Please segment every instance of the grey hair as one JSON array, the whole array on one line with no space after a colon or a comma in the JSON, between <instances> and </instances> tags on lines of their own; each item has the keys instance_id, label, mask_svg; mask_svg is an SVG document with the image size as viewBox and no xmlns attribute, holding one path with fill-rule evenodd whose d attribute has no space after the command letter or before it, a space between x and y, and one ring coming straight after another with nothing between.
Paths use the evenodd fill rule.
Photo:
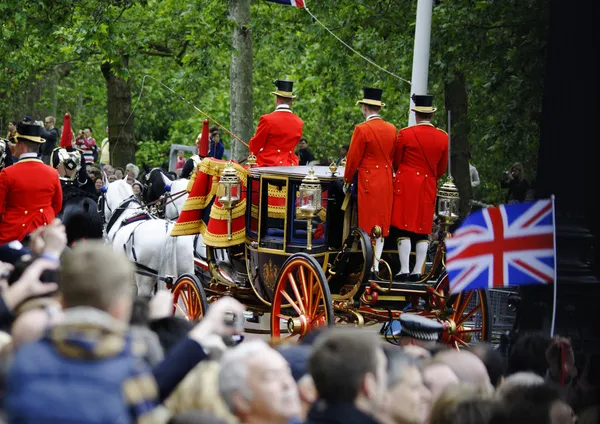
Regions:
<instances>
[{"instance_id":1,"label":"grey hair","mask_svg":"<svg viewBox=\"0 0 600 424\"><path fill-rule=\"evenodd\" d=\"M389 388L403 381L405 377L405 372L406 368L416 368L419 364L416 359L401 348L397 347L386 347L383 348L387 359L387 369L388 379L387 384Z\"/></svg>"},{"instance_id":2,"label":"grey hair","mask_svg":"<svg viewBox=\"0 0 600 424\"><path fill-rule=\"evenodd\" d=\"M218 385L221 396L227 405L230 411L235 414L234 402L233 400L236 393L247 399L252 399L252 394L247 385L248 364L248 360L259 355L264 352L273 349L261 339L246 341L224 353L221 359L221 366L218 377Z\"/></svg>"},{"instance_id":3,"label":"grey hair","mask_svg":"<svg viewBox=\"0 0 600 424\"><path fill-rule=\"evenodd\" d=\"M134 178L137 178L139 174L139 167L132 163L128 163L126 166L126 171L128 170L132 170L134 174Z\"/></svg>"},{"instance_id":4,"label":"grey hair","mask_svg":"<svg viewBox=\"0 0 600 424\"><path fill-rule=\"evenodd\" d=\"M499 386L496 392L496 396L500 399L504 398L514 390L521 387L530 387L539 385L543 385L545 382L544 378L537 374L532 372L517 372L506 377Z\"/></svg>"}]
</instances>

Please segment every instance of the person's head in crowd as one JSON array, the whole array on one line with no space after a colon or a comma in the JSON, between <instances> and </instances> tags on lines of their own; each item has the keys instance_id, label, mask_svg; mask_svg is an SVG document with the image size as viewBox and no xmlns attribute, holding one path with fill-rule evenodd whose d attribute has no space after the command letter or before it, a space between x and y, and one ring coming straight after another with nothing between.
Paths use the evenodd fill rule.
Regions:
<instances>
[{"instance_id":1,"label":"person's head in crowd","mask_svg":"<svg viewBox=\"0 0 600 424\"><path fill-rule=\"evenodd\" d=\"M275 350L262 340L251 340L242 343L226 352L221 359L221 368L218 379L220 393L232 413L237 416L240 421L248 423L259 422L278 424L286 424L292 419L301 417L301 409L298 390L286 360Z\"/></svg>"},{"instance_id":2,"label":"person's head in crowd","mask_svg":"<svg viewBox=\"0 0 600 424\"><path fill-rule=\"evenodd\" d=\"M137 182L134 182L132 185L133 192L137 197L141 196L142 192L142 187L141 183Z\"/></svg>"},{"instance_id":3,"label":"person's head in crowd","mask_svg":"<svg viewBox=\"0 0 600 424\"><path fill-rule=\"evenodd\" d=\"M528 387L538 385L542 385L545 383L545 379L536 373L528 371L521 371L507 376L498 386L496 392L496 396L501 399L510 394L513 390L524 387Z\"/></svg>"},{"instance_id":4,"label":"person's head in crowd","mask_svg":"<svg viewBox=\"0 0 600 424\"><path fill-rule=\"evenodd\" d=\"M217 417L205 411L198 409L191 409L185 411L170 418L167 424L227 424L231 422Z\"/></svg>"},{"instance_id":5,"label":"person's head in crowd","mask_svg":"<svg viewBox=\"0 0 600 424\"><path fill-rule=\"evenodd\" d=\"M178 150L177 153L177 158L180 159L184 159L185 152L182 150Z\"/></svg>"},{"instance_id":6,"label":"person's head in crowd","mask_svg":"<svg viewBox=\"0 0 600 424\"><path fill-rule=\"evenodd\" d=\"M315 340L312 353L309 362L309 371L312 377L320 399L327 403L343 403L352 404L359 410L368 415L374 415L385 402L385 394L387 390L387 361L379 338L374 334L349 328L334 328L326 331Z\"/></svg>"},{"instance_id":7,"label":"person's head in crowd","mask_svg":"<svg viewBox=\"0 0 600 424\"><path fill-rule=\"evenodd\" d=\"M115 181L117 181L117 176L114 174L108 176L108 182L111 183Z\"/></svg>"},{"instance_id":8,"label":"person's head in crowd","mask_svg":"<svg viewBox=\"0 0 600 424\"><path fill-rule=\"evenodd\" d=\"M341 158L342 157L346 157L349 149L349 145L345 145L341 147L339 153Z\"/></svg>"},{"instance_id":9,"label":"person's head in crowd","mask_svg":"<svg viewBox=\"0 0 600 424\"><path fill-rule=\"evenodd\" d=\"M19 313L13 323L11 331L13 338L13 344L15 351L25 344L36 341L42 337L47 328L61 321L63 315L61 305L57 300L50 298L43 298L30 301L21 306Z\"/></svg>"},{"instance_id":10,"label":"person's head in crowd","mask_svg":"<svg viewBox=\"0 0 600 424\"><path fill-rule=\"evenodd\" d=\"M221 367L219 361L213 360L206 360L201 362L192 369L178 385L175 390L168 398L165 403L168 409L174 414L180 414L192 409L199 409L220 419L227 423L232 423L237 422L237 418L232 414L219 392L219 383L218 378Z\"/></svg>"},{"instance_id":11,"label":"person's head in crowd","mask_svg":"<svg viewBox=\"0 0 600 424\"><path fill-rule=\"evenodd\" d=\"M110 165L105 163L102 169L104 173L108 176L113 175L114 173L114 168Z\"/></svg>"},{"instance_id":12,"label":"person's head in crowd","mask_svg":"<svg viewBox=\"0 0 600 424\"><path fill-rule=\"evenodd\" d=\"M472 384L478 387L483 391L489 392L493 390L487 370L484 364L474 353L464 350L459 351L453 350L445 350L435 355L433 359L434 362L442 363L448 365L459 379L461 383L467 383Z\"/></svg>"},{"instance_id":13,"label":"person's head in crowd","mask_svg":"<svg viewBox=\"0 0 600 424\"><path fill-rule=\"evenodd\" d=\"M210 137L215 143L219 143L221 142L220 135L220 131L218 126L212 126L209 131L210 131Z\"/></svg>"},{"instance_id":14,"label":"person's head in crowd","mask_svg":"<svg viewBox=\"0 0 600 424\"><path fill-rule=\"evenodd\" d=\"M279 346L278 350L287 362L290 367L292 375L297 384L301 403L302 403L302 419L305 419L308 412L313 404L317 399L318 395L311 376L308 371L308 363L312 350L311 346L299 344L292 344Z\"/></svg>"},{"instance_id":15,"label":"person's head in crowd","mask_svg":"<svg viewBox=\"0 0 600 424\"><path fill-rule=\"evenodd\" d=\"M431 393L423 383L422 376L416 359L397 346L386 346L384 350L387 360L387 385L386 404L380 409L379 413L382 422L387 422L401 424L423 424L427 417L431 404Z\"/></svg>"},{"instance_id":16,"label":"person's head in crowd","mask_svg":"<svg viewBox=\"0 0 600 424\"><path fill-rule=\"evenodd\" d=\"M482 392L478 387L470 384L463 384L453 387L449 387L444 390L431 409L428 424L488 424L495 412L496 408L496 404L491 393Z\"/></svg>"},{"instance_id":17,"label":"person's head in crowd","mask_svg":"<svg viewBox=\"0 0 600 424\"><path fill-rule=\"evenodd\" d=\"M123 169L119 167L118 167L114 169L114 174L117 180L118 179L123 179L125 174Z\"/></svg>"},{"instance_id":18,"label":"person's head in crowd","mask_svg":"<svg viewBox=\"0 0 600 424\"><path fill-rule=\"evenodd\" d=\"M505 374L505 360L498 350L496 350L490 343L479 343L470 350L478 356L484 364L488 372L491 384L496 388L500 384Z\"/></svg>"},{"instance_id":19,"label":"person's head in crowd","mask_svg":"<svg viewBox=\"0 0 600 424\"><path fill-rule=\"evenodd\" d=\"M562 400L559 390L556 388L547 384L519 387L513 390L504 397L489 424L571 424L576 423L572 408L567 403Z\"/></svg>"},{"instance_id":20,"label":"person's head in crowd","mask_svg":"<svg viewBox=\"0 0 600 424\"><path fill-rule=\"evenodd\" d=\"M547 335L540 333L526 333L519 336L511 346L507 362L507 375L513 374L520 371L531 371L543 377L545 376L548 366L546 359L546 352L551 343L551 339Z\"/></svg>"},{"instance_id":21,"label":"person's head in crowd","mask_svg":"<svg viewBox=\"0 0 600 424\"><path fill-rule=\"evenodd\" d=\"M22 122L25 123L29 124L33 124L33 118L28 115L26 116L25 116Z\"/></svg>"},{"instance_id":22,"label":"person's head in crowd","mask_svg":"<svg viewBox=\"0 0 600 424\"><path fill-rule=\"evenodd\" d=\"M137 178L139 174L139 167L138 167L134 164L130 163L126 165L126 172L127 176L133 179L133 180L137 179Z\"/></svg>"},{"instance_id":23,"label":"person's head in crowd","mask_svg":"<svg viewBox=\"0 0 600 424\"><path fill-rule=\"evenodd\" d=\"M306 138L302 137L299 142L298 145L298 149L300 150L304 150L308 148L308 142Z\"/></svg>"},{"instance_id":24,"label":"person's head in crowd","mask_svg":"<svg viewBox=\"0 0 600 424\"><path fill-rule=\"evenodd\" d=\"M96 178L95 181L95 187L97 191L100 191L101 187L103 187L104 183L102 179L103 178Z\"/></svg>"},{"instance_id":25,"label":"person's head in crowd","mask_svg":"<svg viewBox=\"0 0 600 424\"><path fill-rule=\"evenodd\" d=\"M136 180L132 177L131 177L128 175L127 174L125 181L126 179L127 184L132 185L134 184Z\"/></svg>"},{"instance_id":26,"label":"person's head in crowd","mask_svg":"<svg viewBox=\"0 0 600 424\"><path fill-rule=\"evenodd\" d=\"M62 264L59 279L59 289L62 296L62 302L65 309L77 307L92 307L108 313L114 317L126 323L130 320L133 302L133 280L134 270L132 264L122 252L117 252L102 241L89 240L84 243L77 244L72 250L63 256Z\"/></svg>"},{"instance_id":27,"label":"person's head in crowd","mask_svg":"<svg viewBox=\"0 0 600 424\"><path fill-rule=\"evenodd\" d=\"M430 391L432 404L434 404L446 388L457 385L461 382L456 375L448 365L440 362L426 361L423 365L422 370L423 380L425 385Z\"/></svg>"}]
</instances>

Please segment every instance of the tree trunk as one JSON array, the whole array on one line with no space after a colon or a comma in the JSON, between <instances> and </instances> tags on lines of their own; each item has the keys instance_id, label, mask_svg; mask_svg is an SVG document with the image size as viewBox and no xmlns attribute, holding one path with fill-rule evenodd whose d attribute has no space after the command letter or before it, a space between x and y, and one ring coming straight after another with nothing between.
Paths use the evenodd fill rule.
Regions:
<instances>
[{"instance_id":1,"label":"tree trunk","mask_svg":"<svg viewBox=\"0 0 600 424\"><path fill-rule=\"evenodd\" d=\"M469 163L469 155L470 147L468 138L469 134L468 107L468 98L467 94L464 74L459 72L453 75L453 78L445 84L445 102L446 110L451 112L451 172L460 195L459 215L463 218L470 212L470 201L472 198L472 190L470 178Z\"/></svg>"},{"instance_id":2,"label":"tree trunk","mask_svg":"<svg viewBox=\"0 0 600 424\"><path fill-rule=\"evenodd\" d=\"M231 131L247 143L253 134L253 101L252 78L253 62L252 35L250 27L250 0L230 0L229 13L235 24L232 37L233 47L230 71L230 121ZM236 140L232 139L231 143L233 160L240 161L246 158L248 154L248 148Z\"/></svg>"},{"instance_id":3,"label":"tree trunk","mask_svg":"<svg viewBox=\"0 0 600 424\"><path fill-rule=\"evenodd\" d=\"M110 161L111 165L124 168L129 163L135 163L136 143L133 131L133 117L130 117L132 104L131 99L131 86L130 82L114 74L113 64L106 62L101 65L101 70L106 80L109 136ZM128 67L128 57L123 57L123 66Z\"/></svg>"}]
</instances>

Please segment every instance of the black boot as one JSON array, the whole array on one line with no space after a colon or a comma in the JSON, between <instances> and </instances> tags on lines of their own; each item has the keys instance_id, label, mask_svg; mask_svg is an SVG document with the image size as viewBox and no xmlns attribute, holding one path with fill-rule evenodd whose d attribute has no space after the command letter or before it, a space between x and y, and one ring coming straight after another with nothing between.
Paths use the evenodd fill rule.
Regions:
<instances>
[{"instance_id":1,"label":"black boot","mask_svg":"<svg viewBox=\"0 0 600 424\"><path fill-rule=\"evenodd\" d=\"M409 279L410 282L418 282L420 281L422 277L421 274L410 274Z\"/></svg>"}]
</instances>

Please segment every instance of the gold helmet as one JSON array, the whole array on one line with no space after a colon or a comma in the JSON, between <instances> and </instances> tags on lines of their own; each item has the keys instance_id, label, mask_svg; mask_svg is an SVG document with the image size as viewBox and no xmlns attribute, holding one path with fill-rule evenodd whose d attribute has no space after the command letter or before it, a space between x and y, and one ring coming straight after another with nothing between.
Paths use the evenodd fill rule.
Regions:
<instances>
[{"instance_id":1,"label":"gold helmet","mask_svg":"<svg viewBox=\"0 0 600 424\"><path fill-rule=\"evenodd\" d=\"M70 151L70 152L63 148L58 148L55 153L57 160L53 160L55 166L57 169L59 164L63 164L63 165L66 170L73 171L73 170L78 171L81 169L82 158L81 153L77 150ZM65 177L64 180L72 180L76 178L77 171L69 178Z\"/></svg>"}]
</instances>

